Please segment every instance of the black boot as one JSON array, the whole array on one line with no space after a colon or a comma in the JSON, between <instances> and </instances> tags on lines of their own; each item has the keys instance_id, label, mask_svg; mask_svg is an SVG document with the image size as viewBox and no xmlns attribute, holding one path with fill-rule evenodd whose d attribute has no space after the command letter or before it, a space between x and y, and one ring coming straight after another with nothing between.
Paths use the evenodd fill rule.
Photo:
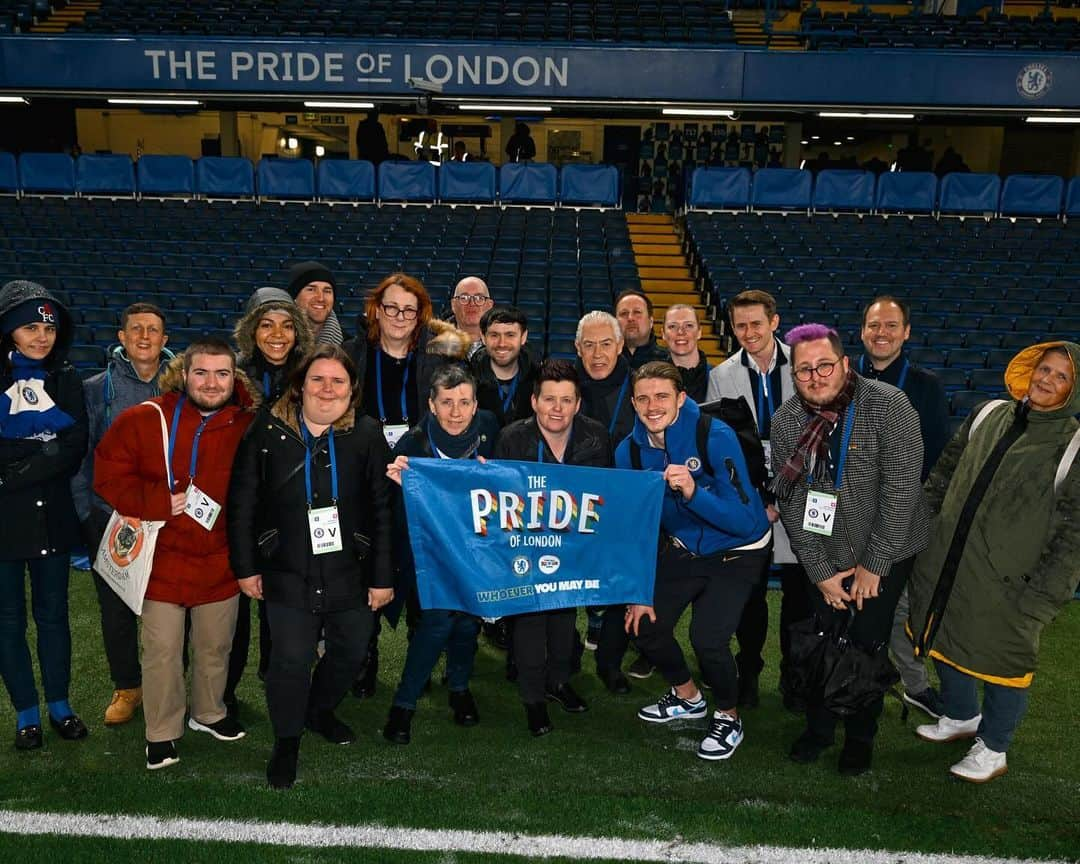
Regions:
<instances>
[{"instance_id":1,"label":"black boot","mask_svg":"<svg viewBox=\"0 0 1080 864\"><path fill-rule=\"evenodd\" d=\"M546 703L542 702L538 703L525 703L525 708L529 730L534 737L539 737L550 733L553 729L548 713Z\"/></svg>"},{"instance_id":2,"label":"black boot","mask_svg":"<svg viewBox=\"0 0 1080 864\"><path fill-rule=\"evenodd\" d=\"M453 719L455 724L467 727L479 724L478 708L469 689L461 691L450 691L449 696L449 704L453 712Z\"/></svg>"},{"instance_id":3,"label":"black boot","mask_svg":"<svg viewBox=\"0 0 1080 864\"><path fill-rule=\"evenodd\" d=\"M848 737L845 741L839 758L838 769L839 773L844 776L858 776L871 770L873 743Z\"/></svg>"},{"instance_id":4,"label":"black boot","mask_svg":"<svg viewBox=\"0 0 1080 864\"><path fill-rule=\"evenodd\" d=\"M390 710L386 724L383 730L383 737L392 743L406 745L411 742L411 721L415 711L394 704Z\"/></svg>"},{"instance_id":5,"label":"black boot","mask_svg":"<svg viewBox=\"0 0 1080 864\"><path fill-rule=\"evenodd\" d=\"M300 737L289 737L276 739L267 768L267 780L272 789L289 789L294 785L296 777Z\"/></svg>"}]
</instances>

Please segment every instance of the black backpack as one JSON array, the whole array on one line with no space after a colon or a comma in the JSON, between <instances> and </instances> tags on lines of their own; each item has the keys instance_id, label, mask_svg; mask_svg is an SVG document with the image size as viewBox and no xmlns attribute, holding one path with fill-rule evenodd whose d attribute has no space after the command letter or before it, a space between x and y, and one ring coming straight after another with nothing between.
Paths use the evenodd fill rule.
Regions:
<instances>
[{"instance_id":1,"label":"black backpack","mask_svg":"<svg viewBox=\"0 0 1080 864\"><path fill-rule=\"evenodd\" d=\"M707 445L710 425L713 418L720 420L732 428L735 432L747 466L751 485L760 492L766 488L769 478L764 452L752 411L743 397L717 399L699 405L700 413L696 430L696 445L705 472L711 476L716 476L710 461ZM640 446L631 437L630 442L630 458L632 467L637 471L642 468Z\"/></svg>"}]
</instances>

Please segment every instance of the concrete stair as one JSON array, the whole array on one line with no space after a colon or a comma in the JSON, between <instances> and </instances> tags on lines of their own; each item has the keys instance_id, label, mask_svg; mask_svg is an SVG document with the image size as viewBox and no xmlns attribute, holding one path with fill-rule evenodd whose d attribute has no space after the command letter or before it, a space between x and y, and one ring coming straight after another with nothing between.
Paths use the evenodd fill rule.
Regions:
<instances>
[{"instance_id":1,"label":"concrete stair","mask_svg":"<svg viewBox=\"0 0 1080 864\"><path fill-rule=\"evenodd\" d=\"M87 12L100 10L100 0L74 0L63 9L52 13L45 19L30 28L30 32L45 34L66 32L70 24L84 22Z\"/></svg>"}]
</instances>

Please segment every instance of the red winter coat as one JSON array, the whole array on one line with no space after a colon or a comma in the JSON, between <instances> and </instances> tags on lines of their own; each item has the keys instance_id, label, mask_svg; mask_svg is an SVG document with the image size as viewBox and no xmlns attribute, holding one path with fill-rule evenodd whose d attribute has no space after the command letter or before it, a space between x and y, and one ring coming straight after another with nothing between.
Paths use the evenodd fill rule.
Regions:
<instances>
[{"instance_id":1,"label":"red winter coat","mask_svg":"<svg viewBox=\"0 0 1080 864\"><path fill-rule=\"evenodd\" d=\"M229 599L238 593L238 587L229 563L225 509L233 458L253 415L254 390L242 372L237 374L233 401L210 418L200 438L195 484L223 506L211 532L186 515L171 516L170 495L164 464L159 413L148 405L134 405L116 418L95 450L94 491L123 515L166 521L158 536L146 599L190 607ZM178 493L187 488L194 432L203 418L189 400L183 406L171 465ZM174 410L183 392L179 373L183 358L178 357L160 377L163 395L153 400L161 406L167 425L171 425Z\"/></svg>"}]
</instances>

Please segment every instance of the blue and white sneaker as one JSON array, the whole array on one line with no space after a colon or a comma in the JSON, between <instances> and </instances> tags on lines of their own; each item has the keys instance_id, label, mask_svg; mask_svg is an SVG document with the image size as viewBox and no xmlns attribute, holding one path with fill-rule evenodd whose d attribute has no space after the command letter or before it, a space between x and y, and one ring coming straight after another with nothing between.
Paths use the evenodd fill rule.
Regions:
<instances>
[{"instance_id":1,"label":"blue and white sneaker","mask_svg":"<svg viewBox=\"0 0 1080 864\"><path fill-rule=\"evenodd\" d=\"M707 760L724 760L730 758L743 739L743 725L740 719L725 712L715 711L712 718L708 732L700 744L697 753L700 758Z\"/></svg>"},{"instance_id":2,"label":"blue and white sneaker","mask_svg":"<svg viewBox=\"0 0 1080 864\"><path fill-rule=\"evenodd\" d=\"M677 696L673 688L655 703L646 706L638 710L638 717L646 722L655 723L665 723L675 720L698 719L705 717L707 713L707 705L700 693L696 701L685 700Z\"/></svg>"}]
</instances>

